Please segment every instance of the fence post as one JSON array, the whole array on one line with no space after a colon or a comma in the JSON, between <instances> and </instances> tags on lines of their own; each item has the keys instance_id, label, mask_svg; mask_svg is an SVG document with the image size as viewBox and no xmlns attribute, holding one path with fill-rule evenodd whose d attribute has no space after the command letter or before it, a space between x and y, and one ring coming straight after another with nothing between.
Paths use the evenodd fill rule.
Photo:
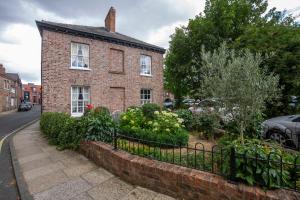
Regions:
<instances>
[{"instance_id":1,"label":"fence post","mask_svg":"<svg viewBox=\"0 0 300 200\"><path fill-rule=\"evenodd\" d=\"M236 179L236 159L235 148L233 147L231 147L230 152L230 175L229 173L230 178L229 176L230 181L235 181Z\"/></svg>"},{"instance_id":2,"label":"fence post","mask_svg":"<svg viewBox=\"0 0 300 200\"><path fill-rule=\"evenodd\" d=\"M114 129L113 134L114 150L117 150L117 138L116 129Z\"/></svg>"}]
</instances>

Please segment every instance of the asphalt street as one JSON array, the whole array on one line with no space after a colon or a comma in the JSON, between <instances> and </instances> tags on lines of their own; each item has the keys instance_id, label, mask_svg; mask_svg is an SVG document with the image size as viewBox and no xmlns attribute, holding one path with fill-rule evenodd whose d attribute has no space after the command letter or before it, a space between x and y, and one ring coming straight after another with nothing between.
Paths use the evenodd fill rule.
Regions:
<instances>
[{"instance_id":1,"label":"asphalt street","mask_svg":"<svg viewBox=\"0 0 300 200\"><path fill-rule=\"evenodd\" d=\"M18 190L17 188L12 165L10 151L9 146L9 142L12 136L13 135L9 135L3 142L2 147L0 150L0 200L15 200L19 199ZM8 135L13 131L26 124L40 117L40 106L35 105L30 111L24 112L13 112L5 114L0 114L0 141Z\"/></svg>"}]
</instances>

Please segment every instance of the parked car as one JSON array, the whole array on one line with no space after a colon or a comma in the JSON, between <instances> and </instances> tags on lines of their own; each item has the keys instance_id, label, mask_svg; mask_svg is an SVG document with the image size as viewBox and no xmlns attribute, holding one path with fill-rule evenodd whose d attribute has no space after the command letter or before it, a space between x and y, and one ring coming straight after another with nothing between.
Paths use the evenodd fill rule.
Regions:
<instances>
[{"instance_id":1,"label":"parked car","mask_svg":"<svg viewBox=\"0 0 300 200\"><path fill-rule=\"evenodd\" d=\"M196 101L193 99L185 99L182 101L184 105L189 106L194 106L198 104L199 102L200 101Z\"/></svg>"},{"instance_id":2,"label":"parked car","mask_svg":"<svg viewBox=\"0 0 300 200\"><path fill-rule=\"evenodd\" d=\"M272 118L267 120L262 123L262 130L261 134L263 138L273 140L279 143L284 146L292 148L298 148L300 144L299 145L300 137L300 115L291 115L289 116L283 116Z\"/></svg>"},{"instance_id":3,"label":"parked car","mask_svg":"<svg viewBox=\"0 0 300 200\"><path fill-rule=\"evenodd\" d=\"M26 111L30 110L30 106L29 105L25 103L21 103L18 108L19 113L21 111Z\"/></svg>"},{"instance_id":4,"label":"parked car","mask_svg":"<svg viewBox=\"0 0 300 200\"><path fill-rule=\"evenodd\" d=\"M29 110L33 107L33 104L30 102L26 102L24 103L28 106Z\"/></svg>"},{"instance_id":5,"label":"parked car","mask_svg":"<svg viewBox=\"0 0 300 200\"><path fill-rule=\"evenodd\" d=\"M165 100L163 104L164 107L167 108L173 109L174 108L174 104L172 100L168 98L166 99Z\"/></svg>"}]
</instances>

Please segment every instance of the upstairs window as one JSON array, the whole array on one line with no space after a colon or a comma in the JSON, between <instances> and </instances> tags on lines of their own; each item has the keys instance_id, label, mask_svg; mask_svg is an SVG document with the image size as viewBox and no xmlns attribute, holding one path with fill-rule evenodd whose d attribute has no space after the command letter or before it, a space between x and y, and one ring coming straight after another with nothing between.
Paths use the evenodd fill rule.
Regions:
<instances>
[{"instance_id":1,"label":"upstairs window","mask_svg":"<svg viewBox=\"0 0 300 200\"><path fill-rule=\"evenodd\" d=\"M140 75L149 76L151 76L151 57L146 55L141 55L140 58Z\"/></svg>"},{"instance_id":2,"label":"upstairs window","mask_svg":"<svg viewBox=\"0 0 300 200\"><path fill-rule=\"evenodd\" d=\"M86 108L86 107L90 102L90 88L88 87L76 86L72 86L71 93L72 100L71 101L71 115L77 117L82 116Z\"/></svg>"},{"instance_id":3,"label":"upstairs window","mask_svg":"<svg viewBox=\"0 0 300 200\"><path fill-rule=\"evenodd\" d=\"M140 93L141 105L148 103L149 103L153 102L151 100L151 90L149 89L141 89Z\"/></svg>"},{"instance_id":4,"label":"upstairs window","mask_svg":"<svg viewBox=\"0 0 300 200\"><path fill-rule=\"evenodd\" d=\"M71 68L76 69L89 69L89 45L77 43L71 43Z\"/></svg>"}]
</instances>

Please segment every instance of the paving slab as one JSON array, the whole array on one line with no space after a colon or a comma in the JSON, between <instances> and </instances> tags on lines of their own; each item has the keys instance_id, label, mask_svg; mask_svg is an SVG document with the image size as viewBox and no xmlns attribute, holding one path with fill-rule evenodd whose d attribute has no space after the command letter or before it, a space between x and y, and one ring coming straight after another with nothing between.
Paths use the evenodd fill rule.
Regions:
<instances>
[{"instance_id":1,"label":"paving slab","mask_svg":"<svg viewBox=\"0 0 300 200\"><path fill-rule=\"evenodd\" d=\"M158 194L155 192L144 188L138 187L137 187L128 194L123 198L121 199L124 200L153 200Z\"/></svg>"},{"instance_id":2,"label":"paving slab","mask_svg":"<svg viewBox=\"0 0 300 200\"><path fill-rule=\"evenodd\" d=\"M173 198L160 194L150 190L132 185L123 181L106 170L97 166L92 162L82 155L74 151L68 150L58 151L55 146L50 146L39 130L39 124L38 122L17 133L12 140L12 144L16 152L17 161L20 167L17 174L22 174L23 185L28 189L23 193L28 193L36 200L149 200L173 200Z\"/></svg>"},{"instance_id":3,"label":"paving slab","mask_svg":"<svg viewBox=\"0 0 300 200\"><path fill-rule=\"evenodd\" d=\"M40 176L32 180L27 182L28 188L30 193L35 194L43 191L49 189L54 186L65 182L69 180L69 178L61 171L55 171L57 172L50 173L46 175L42 176Z\"/></svg>"},{"instance_id":4,"label":"paving slab","mask_svg":"<svg viewBox=\"0 0 300 200\"><path fill-rule=\"evenodd\" d=\"M118 178L114 177L102 183L89 191L88 190L88 194L94 199L101 200L118 200L130 193L134 188L135 187L123 181Z\"/></svg>"},{"instance_id":5,"label":"paving slab","mask_svg":"<svg viewBox=\"0 0 300 200\"><path fill-rule=\"evenodd\" d=\"M81 178L79 177L78 177L71 180L55 186L48 190L46 190L40 193L35 194L34 197L35 200L64 200L69 199L75 197L84 192L90 189L91 187L88 183Z\"/></svg>"},{"instance_id":6,"label":"paving slab","mask_svg":"<svg viewBox=\"0 0 300 200\"><path fill-rule=\"evenodd\" d=\"M113 177L114 177L114 175L102 168L98 168L98 169L92 171L88 173L82 175L82 176L89 184L94 186L98 185L107 180Z\"/></svg>"}]
</instances>

